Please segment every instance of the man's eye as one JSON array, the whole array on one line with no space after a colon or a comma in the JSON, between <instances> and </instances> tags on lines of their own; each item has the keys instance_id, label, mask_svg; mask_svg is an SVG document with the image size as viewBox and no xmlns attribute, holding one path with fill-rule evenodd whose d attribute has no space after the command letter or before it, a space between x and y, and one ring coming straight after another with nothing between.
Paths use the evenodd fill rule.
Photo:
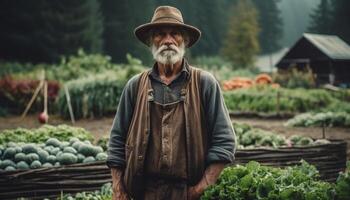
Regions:
<instances>
[{"instance_id":1,"label":"man's eye","mask_svg":"<svg viewBox=\"0 0 350 200\"><path fill-rule=\"evenodd\" d=\"M179 32L172 32L171 35L176 36L180 34Z\"/></svg>"}]
</instances>

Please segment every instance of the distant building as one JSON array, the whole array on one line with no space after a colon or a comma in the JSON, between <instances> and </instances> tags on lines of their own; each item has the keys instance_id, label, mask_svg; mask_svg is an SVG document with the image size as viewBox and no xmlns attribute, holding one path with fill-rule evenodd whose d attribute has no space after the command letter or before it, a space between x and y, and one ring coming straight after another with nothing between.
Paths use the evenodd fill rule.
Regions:
<instances>
[{"instance_id":1,"label":"distant building","mask_svg":"<svg viewBox=\"0 0 350 200\"><path fill-rule=\"evenodd\" d=\"M340 85L350 87L350 46L338 37L333 35L324 35L304 33L302 37L290 49L281 59L276 65L279 71L290 67L295 66L299 69L303 69L308 66L310 67L316 78L316 84L322 84L329 83L335 85Z\"/></svg>"}]
</instances>

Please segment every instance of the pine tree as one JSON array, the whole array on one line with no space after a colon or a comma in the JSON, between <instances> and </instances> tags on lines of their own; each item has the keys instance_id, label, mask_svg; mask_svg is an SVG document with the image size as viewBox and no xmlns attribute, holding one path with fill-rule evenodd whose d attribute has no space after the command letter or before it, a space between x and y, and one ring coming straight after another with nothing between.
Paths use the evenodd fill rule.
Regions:
<instances>
[{"instance_id":1,"label":"pine tree","mask_svg":"<svg viewBox=\"0 0 350 200\"><path fill-rule=\"evenodd\" d=\"M349 13L350 7L350 1L348 0L332 0L331 2L334 7L332 14L333 18L332 23L332 29L336 35L337 35L343 39L348 43L350 44L350 11Z\"/></svg>"},{"instance_id":2,"label":"pine tree","mask_svg":"<svg viewBox=\"0 0 350 200\"><path fill-rule=\"evenodd\" d=\"M0 22L3 26L3 30L0 34L0 55L2 59L30 62L55 62L59 60L61 56L76 53L79 48L83 48L87 52L100 52L103 44L101 36L103 31L103 25L98 0L80 0L76 1L62 0L39 0L35 3L27 1L12 0L14 1L2 1Z\"/></svg>"},{"instance_id":3,"label":"pine tree","mask_svg":"<svg viewBox=\"0 0 350 200\"><path fill-rule=\"evenodd\" d=\"M223 39L225 35L228 15L226 7L227 3L222 0L217 1L209 0L196 0L196 10L194 14L193 11L194 9L189 10L189 12L185 14L189 16L196 19L194 21L194 25L198 27L202 31L202 35L201 39L199 43L195 45L191 51L192 55L196 56L201 55L217 55L221 47Z\"/></svg>"},{"instance_id":4,"label":"pine tree","mask_svg":"<svg viewBox=\"0 0 350 200\"><path fill-rule=\"evenodd\" d=\"M257 11L253 4L252 4L250 0L239 0L233 7L230 13L232 14L230 18L227 34L223 46L222 53L224 57L231 61L234 65L234 67L241 68L253 67L254 59L255 55L259 52L259 46L258 37L259 29L257 19Z\"/></svg>"},{"instance_id":5,"label":"pine tree","mask_svg":"<svg viewBox=\"0 0 350 200\"><path fill-rule=\"evenodd\" d=\"M309 31L313 33L326 34L330 34L333 32L332 27L332 9L329 0L321 0L321 1L318 6L313 12L310 16L311 20L310 25L308 28Z\"/></svg>"},{"instance_id":6,"label":"pine tree","mask_svg":"<svg viewBox=\"0 0 350 200\"><path fill-rule=\"evenodd\" d=\"M165 5L169 5L177 7L182 13L185 23L195 26L201 30L202 34L199 42L195 45L186 51L190 51L191 56L206 55L217 55L222 45L222 42L226 32L227 20L228 16L227 9L228 5L232 4L232 0L220 0L216 1L210 0L179 0L175 1L169 0L156 0L156 6Z\"/></svg>"},{"instance_id":7,"label":"pine tree","mask_svg":"<svg viewBox=\"0 0 350 200\"><path fill-rule=\"evenodd\" d=\"M277 6L278 0L263 0L265 1L257 0L253 0L253 2L256 7L258 11L258 22L261 30L259 34L259 42L261 49L261 53L264 54L271 53L281 48L280 44L280 40L282 36L282 19L280 15L280 11Z\"/></svg>"},{"instance_id":8,"label":"pine tree","mask_svg":"<svg viewBox=\"0 0 350 200\"><path fill-rule=\"evenodd\" d=\"M137 26L150 21L152 16L154 7L153 0L146 0L142 1L132 0L100 0L101 2L104 17L104 21L105 29L103 36L105 44L105 48L104 49L105 53L111 56L113 61L120 62L126 62L126 53L131 53L133 56L141 58L146 59L146 57L151 57L146 47L138 41L134 35L133 31Z\"/></svg>"}]
</instances>

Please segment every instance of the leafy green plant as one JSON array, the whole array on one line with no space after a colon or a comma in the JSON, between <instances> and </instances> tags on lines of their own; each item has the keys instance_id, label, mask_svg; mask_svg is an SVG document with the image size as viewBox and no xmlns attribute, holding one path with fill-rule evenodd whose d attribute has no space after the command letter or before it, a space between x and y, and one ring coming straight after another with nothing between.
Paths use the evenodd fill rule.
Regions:
<instances>
[{"instance_id":1,"label":"leafy green plant","mask_svg":"<svg viewBox=\"0 0 350 200\"><path fill-rule=\"evenodd\" d=\"M319 199L326 200L334 199L335 191L332 184L318 180L319 174L315 167L301 160L301 166L288 167L284 169L262 166L253 160L244 166L239 165L234 167L228 167L224 169L215 185L209 187L204 193L201 198L201 200L235 200L258 199L265 200L269 199L288 200L292 200L296 199L303 200Z\"/></svg>"},{"instance_id":2,"label":"leafy green plant","mask_svg":"<svg viewBox=\"0 0 350 200\"><path fill-rule=\"evenodd\" d=\"M75 118L98 117L104 116L106 114L110 114L115 112L124 86L126 82L125 77L118 72L112 71L107 71L105 73L78 79L70 81L65 84L68 89ZM61 116L68 118L70 117L66 95L64 89L62 89L59 95L58 106Z\"/></svg>"},{"instance_id":3,"label":"leafy green plant","mask_svg":"<svg viewBox=\"0 0 350 200\"><path fill-rule=\"evenodd\" d=\"M345 172L341 172L338 178L337 179L335 189L337 193L337 200L345 200L349 199L350 195L350 160L349 162L348 160L347 165Z\"/></svg>"},{"instance_id":4,"label":"leafy green plant","mask_svg":"<svg viewBox=\"0 0 350 200\"><path fill-rule=\"evenodd\" d=\"M309 68L304 69L306 70L300 70L296 67L292 67L285 70L280 70L276 73L273 76L274 81L284 87L289 88L313 88L316 86L315 83L315 79L311 69Z\"/></svg>"},{"instance_id":5,"label":"leafy green plant","mask_svg":"<svg viewBox=\"0 0 350 200\"><path fill-rule=\"evenodd\" d=\"M285 125L288 126L295 126L305 127L314 126L323 127L321 126L336 127L338 126L343 127L350 127L350 115L349 113L341 112L336 113L332 112L328 112L324 113L320 112L322 113L305 113L298 115L293 118L288 120Z\"/></svg>"},{"instance_id":6,"label":"leafy green plant","mask_svg":"<svg viewBox=\"0 0 350 200\"><path fill-rule=\"evenodd\" d=\"M4 130L0 132L0 145L11 142L20 142L37 143L41 143L46 141L50 138L57 138L58 140L67 141L73 137L77 138L81 140L88 140L92 141L93 137L91 133L82 128L65 125L52 126L50 125L44 125L37 129L27 129L23 128L11 129Z\"/></svg>"},{"instance_id":7,"label":"leafy green plant","mask_svg":"<svg viewBox=\"0 0 350 200\"><path fill-rule=\"evenodd\" d=\"M316 111L328 108L334 102L339 102L339 100L331 96L330 92L320 89L301 89L273 88L269 86L260 86L258 87L253 87L246 89L240 89L232 91L224 92L224 96L225 102L229 110L232 111L258 112L265 113L277 113L277 108L279 112L295 113L300 113L312 111Z\"/></svg>"},{"instance_id":8,"label":"leafy green plant","mask_svg":"<svg viewBox=\"0 0 350 200\"><path fill-rule=\"evenodd\" d=\"M20 170L34 169L42 167L49 167L74 164L79 163L86 163L99 161L103 161L107 159L107 154L104 152L102 147L93 145L89 140L82 141L75 137L67 141L61 141L56 138L50 138L44 143L29 143L21 142L17 143L11 142L5 144L0 147L0 170L11 170L22 169Z\"/></svg>"},{"instance_id":9,"label":"leafy green plant","mask_svg":"<svg viewBox=\"0 0 350 200\"><path fill-rule=\"evenodd\" d=\"M112 63L110 57L99 54L87 54L82 50L78 50L77 55L72 55L68 57L62 57L60 63L56 64L47 65L41 64L31 67L31 70L25 70L16 72L18 73L10 74L16 79L39 79L41 75L43 70L45 70L45 77L49 80L53 80L61 82L65 82L71 80L81 77L85 77L91 74L95 74L100 73L106 70L116 70L121 69L121 65L117 65ZM23 65L26 66L26 64Z\"/></svg>"},{"instance_id":10,"label":"leafy green plant","mask_svg":"<svg viewBox=\"0 0 350 200\"><path fill-rule=\"evenodd\" d=\"M60 198L57 198L57 200L110 200L112 197L112 184L110 183L106 183L100 188L102 189L92 192L81 192L74 195L68 194L62 194Z\"/></svg>"},{"instance_id":11,"label":"leafy green plant","mask_svg":"<svg viewBox=\"0 0 350 200\"><path fill-rule=\"evenodd\" d=\"M331 142L324 139L320 139L314 140L309 137L297 135L293 135L287 138L285 136L269 131L261 130L263 129L253 128L246 124L242 124L234 123L233 126L236 134L237 144L237 149L247 149L262 148L260 147L267 148L278 148L282 147L305 146L316 145L327 144Z\"/></svg>"}]
</instances>

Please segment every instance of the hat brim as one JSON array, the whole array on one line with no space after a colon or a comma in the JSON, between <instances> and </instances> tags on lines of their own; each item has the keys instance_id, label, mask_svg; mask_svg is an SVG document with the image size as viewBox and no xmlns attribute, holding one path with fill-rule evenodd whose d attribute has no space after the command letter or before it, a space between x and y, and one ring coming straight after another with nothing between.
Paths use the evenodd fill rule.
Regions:
<instances>
[{"instance_id":1,"label":"hat brim","mask_svg":"<svg viewBox=\"0 0 350 200\"><path fill-rule=\"evenodd\" d=\"M149 32L151 29L163 26L173 26L178 27L182 29L188 33L189 37L189 42L187 45L188 48L192 46L198 41L201 36L201 31L195 27L186 24L171 22L152 22L154 23L149 23L141 25L136 28L135 27L134 33L137 38L146 45L150 47L149 40Z\"/></svg>"}]
</instances>

